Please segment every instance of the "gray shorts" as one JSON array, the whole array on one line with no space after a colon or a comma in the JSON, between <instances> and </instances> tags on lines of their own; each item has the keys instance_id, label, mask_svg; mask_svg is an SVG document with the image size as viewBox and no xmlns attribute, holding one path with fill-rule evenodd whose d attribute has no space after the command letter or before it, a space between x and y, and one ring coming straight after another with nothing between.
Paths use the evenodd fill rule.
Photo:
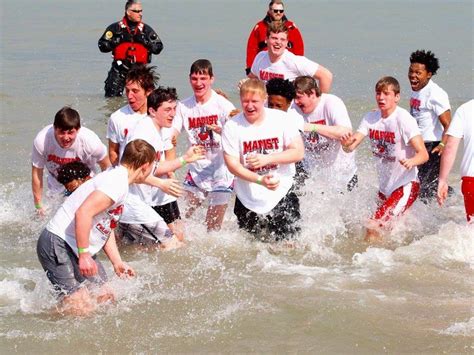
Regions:
<instances>
[{"instance_id":1,"label":"gray shorts","mask_svg":"<svg viewBox=\"0 0 474 355\"><path fill-rule=\"evenodd\" d=\"M98 274L91 277L85 277L81 275L78 264L78 259L68 244L61 238L44 228L39 238L37 244L37 254L40 262L48 278L60 296L68 295L76 291L81 287L86 286L86 281L96 285L103 285L107 280L107 276L102 264L93 256L98 268Z\"/></svg>"},{"instance_id":2,"label":"gray shorts","mask_svg":"<svg viewBox=\"0 0 474 355\"><path fill-rule=\"evenodd\" d=\"M155 223L145 224L131 224L119 223L116 233L117 236L124 245L137 244L147 246L165 243L170 240L173 235L171 231L164 220L161 220Z\"/></svg>"}]
</instances>

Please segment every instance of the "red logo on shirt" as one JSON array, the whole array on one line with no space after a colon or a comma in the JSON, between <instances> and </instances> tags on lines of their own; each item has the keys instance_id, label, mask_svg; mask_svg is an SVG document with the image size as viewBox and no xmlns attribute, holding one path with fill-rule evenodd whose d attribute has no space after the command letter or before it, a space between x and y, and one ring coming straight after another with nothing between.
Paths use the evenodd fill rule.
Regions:
<instances>
[{"instance_id":1,"label":"red logo on shirt","mask_svg":"<svg viewBox=\"0 0 474 355\"><path fill-rule=\"evenodd\" d=\"M417 99L413 98L411 98L410 101L410 106L411 110L418 110L420 109L421 101Z\"/></svg>"},{"instance_id":2,"label":"red logo on shirt","mask_svg":"<svg viewBox=\"0 0 474 355\"><path fill-rule=\"evenodd\" d=\"M262 70L259 71L260 80L267 81L273 78L279 78L284 79L284 75L282 74L277 73L269 72Z\"/></svg>"},{"instance_id":3,"label":"red logo on shirt","mask_svg":"<svg viewBox=\"0 0 474 355\"><path fill-rule=\"evenodd\" d=\"M196 117L188 117L188 119L189 129L193 129L201 127L208 125L216 125L217 123L218 116L216 115L208 115L210 116Z\"/></svg>"}]
</instances>

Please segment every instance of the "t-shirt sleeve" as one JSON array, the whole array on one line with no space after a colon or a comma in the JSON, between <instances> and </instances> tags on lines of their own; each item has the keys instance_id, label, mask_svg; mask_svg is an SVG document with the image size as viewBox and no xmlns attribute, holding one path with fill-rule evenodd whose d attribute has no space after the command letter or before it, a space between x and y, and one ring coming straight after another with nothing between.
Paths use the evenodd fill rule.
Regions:
<instances>
[{"instance_id":1,"label":"t-shirt sleeve","mask_svg":"<svg viewBox=\"0 0 474 355\"><path fill-rule=\"evenodd\" d=\"M295 109L291 108L288 111L288 120L300 131L304 131L304 119Z\"/></svg>"},{"instance_id":2,"label":"t-shirt sleeve","mask_svg":"<svg viewBox=\"0 0 474 355\"><path fill-rule=\"evenodd\" d=\"M107 155L107 149L98 136L94 132L89 130L86 135L85 137L87 141L87 145L89 152L90 156L98 162L104 159Z\"/></svg>"},{"instance_id":3,"label":"t-shirt sleeve","mask_svg":"<svg viewBox=\"0 0 474 355\"><path fill-rule=\"evenodd\" d=\"M229 155L240 159L239 141L238 137L236 133L237 127L234 123L234 121L230 121L223 127L222 138L222 144L224 152Z\"/></svg>"},{"instance_id":4,"label":"t-shirt sleeve","mask_svg":"<svg viewBox=\"0 0 474 355\"><path fill-rule=\"evenodd\" d=\"M257 77L258 79L259 77L259 67L258 69L260 59L261 57L261 53L263 53L265 52L261 52L259 53L258 53L253 62L251 68L251 73Z\"/></svg>"},{"instance_id":5,"label":"t-shirt sleeve","mask_svg":"<svg viewBox=\"0 0 474 355\"><path fill-rule=\"evenodd\" d=\"M319 64L303 56L295 56L295 63L299 72L301 76L302 75L314 76L319 68Z\"/></svg>"},{"instance_id":6,"label":"t-shirt sleeve","mask_svg":"<svg viewBox=\"0 0 474 355\"><path fill-rule=\"evenodd\" d=\"M296 137L300 137L300 134L297 127L296 126L292 121L291 123L291 116L287 114L285 114L284 121L283 120L284 131L283 138L285 147L288 147L293 141Z\"/></svg>"},{"instance_id":7,"label":"t-shirt sleeve","mask_svg":"<svg viewBox=\"0 0 474 355\"><path fill-rule=\"evenodd\" d=\"M365 136L369 135L368 134L368 115L365 115L362 119L357 130L357 131Z\"/></svg>"},{"instance_id":8,"label":"t-shirt sleeve","mask_svg":"<svg viewBox=\"0 0 474 355\"><path fill-rule=\"evenodd\" d=\"M431 95L430 100L430 107L435 113L438 116L451 109L448 96L446 92L442 90L436 91L436 95Z\"/></svg>"},{"instance_id":9,"label":"t-shirt sleeve","mask_svg":"<svg viewBox=\"0 0 474 355\"><path fill-rule=\"evenodd\" d=\"M404 139L405 144L408 144L411 139L416 136L421 134L417 124L416 119L409 114L408 113L402 117L401 120L399 115L399 121L400 131L403 141Z\"/></svg>"},{"instance_id":10,"label":"t-shirt sleeve","mask_svg":"<svg viewBox=\"0 0 474 355\"><path fill-rule=\"evenodd\" d=\"M114 143L118 143L119 138L118 137L117 127L116 127L114 119L111 116L108 121L106 136L106 138L113 142Z\"/></svg>"},{"instance_id":11,"label":"t-shirt sleeve","mask_svg":"<svg viewBox=\"0 0 474 355\"><path fill-rule=\"evenodd\" d=\"M104 179L97 188L97 190L101 191L116 203L119 202L124 201L126 196L128 192L128 181L122 178L124 177L120 175L120 178L112 179Z\"/></svg>"},{"instance_id":12,"label":"t-shirt sleeve","mask_svg":"<svg viewBox=\"0 0 474 355\"><path fill-rule=\"evenodd\" d=\"M336 126L336 125L345 127L352 128L352 124L346 107L342 100L336 97L334 97L334 103L332 107L331 120L330 124Z\"/></svg>"},{"instance_id":13,"label":"t-shirt sleeve","mask_svg":"<svg viewBox=\"0 0 474 355\"><path fill-rule=\"evenodd\" d=\"M43 153L44 153L44 137L40 137L39 134L34 140L32 149L32 153L31 157L32 165L37 168L43 169L46 163L46 158Z\"/></svg>"},{"instance_id":14,"label":"t-shirt sleeve","mask_svg":"<svg viewBox=\"0 0 474 355\"><path fill-rule=\"evenodd\" d=\"M450 123L449 127L446 134L457 138L462 138L464 137L463 128L463 111L465 111L461 108L456 111L456 112L453 117L453 118Z\"/></svg>"},{"instance_id":15,"label":"t-shirt sleeve","mask_svg":"<svg viewBox=\"0 0 474 355\"><path fill-rule=\"evenodd\" d=\"M183 127L183 115L181 107L182 104L180 102L177 107L176 114L173 120L172 127L173 128L178 132L181 132Z\"/></svg>"}]
</instances>

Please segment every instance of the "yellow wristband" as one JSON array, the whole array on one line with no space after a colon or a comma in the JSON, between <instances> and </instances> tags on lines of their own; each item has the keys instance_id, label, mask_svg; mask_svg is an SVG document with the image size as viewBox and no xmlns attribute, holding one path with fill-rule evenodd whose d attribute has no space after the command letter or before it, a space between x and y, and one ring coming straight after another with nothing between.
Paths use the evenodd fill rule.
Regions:
<instances>
[{"instance_id":1,"label":"yellow wristband","mask_svg":"<svg viewBox=\"0 0 474 355\"><path fill-rule=\"evenodd\" d=\"M261 176L260 175L257 179L256 183L260 185L262 185L262 183L263 177Z\"/></svg>"},{"instance_id":2,"label":"yellow wristband","mask_svg":"<svg viewBox=\"0 0 474 355\"><path fill-rule=\"evenodd\" d=\"M446 145L442 142L440 142L439 145L440 146L444 148L445 146Z\"/></svg>"},{"instance_id":3,"label":"yellow wristband","mask_svg":"<svg viewBox=\"0 0 474 355\"><path fill-rule=\"evenodd\" d=\"M86 248L82 248L78 247L78 254L84 253L88 253L89 252L89 248L88 247Z\"/></svg>"},{"instance_id":4,"label":"yellow wristband","mask_svg":"<svg viewBox=\"0 0 474 355\"><path fill-rule=\"evenodd\" d=\"M182 167L186 166L187 163L183 157L180 157L179 160L181 164L181 168Z\"/></svg>"},{"instance_id":5,"label":"yellow wristband","mask_svg":"<svg viewBox=\"0 0 474 355\"><path fill-rule=\"evenodd\" d=\"M311 132L312 132L316 133L317 131L316 124L312 124L311 127Z\"/></svg>"}]
</instances>

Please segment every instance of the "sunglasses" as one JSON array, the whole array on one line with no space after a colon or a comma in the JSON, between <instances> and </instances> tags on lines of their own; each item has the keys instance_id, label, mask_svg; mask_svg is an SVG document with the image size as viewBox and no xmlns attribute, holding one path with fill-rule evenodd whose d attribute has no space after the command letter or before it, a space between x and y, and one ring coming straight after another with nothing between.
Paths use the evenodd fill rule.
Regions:
<instances>
[{"instance_id":1,"label":"sunglasses","mask_svg":"<svg viewBox=\"0 0 474 355\"><path fill-rule=\"evenodd\" d=\"M130 9L132 10L129 10L135 13L142 13L143 10L139 9L141 10Z\"/></svg>"},{"instance_id":2,"label":"sunglasses","mask_svg":"<svg viewBox=\"0 0 474 355\"><path fill-rule=\"evenodd\" d=\"M273 9L273 11L272 9L273 13L282 13L285 11L283 9L279 10L281 9Z\"/></svg>"}]
</instances>

